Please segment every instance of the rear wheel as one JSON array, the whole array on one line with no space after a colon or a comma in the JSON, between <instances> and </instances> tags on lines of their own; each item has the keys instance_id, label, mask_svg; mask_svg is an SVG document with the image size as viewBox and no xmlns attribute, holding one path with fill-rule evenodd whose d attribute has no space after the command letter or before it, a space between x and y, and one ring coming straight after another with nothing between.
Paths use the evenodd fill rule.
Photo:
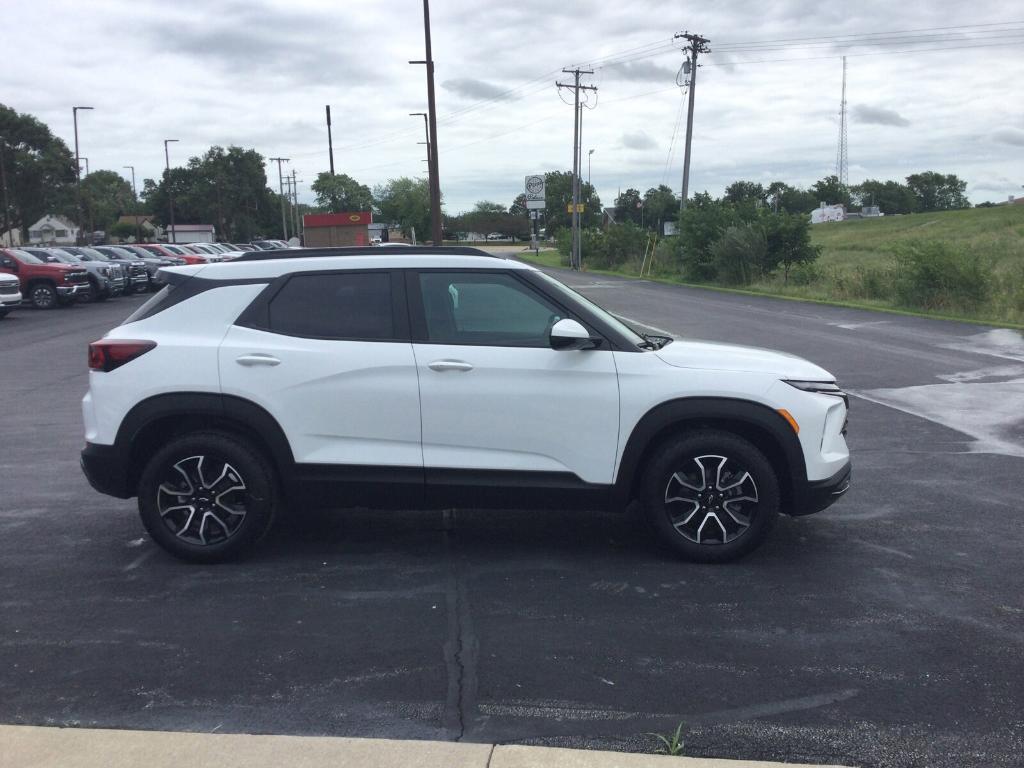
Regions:
<instances>
[{"instance_id":1,"label":"rear wheel","mask_svg":"<svg viewBox=\"0 0 1024 768\"><path fill-rule=\"evenodd\" d=\"M704 430L679 437L664 443L656 452L643 477L642 486L643 501L649 520L663 541L686 559L698 562L722 562L738 558L759 546L772 528L780 508L779 484L774 470L763 454L749 442L729 432Z\"/></svg>"},{"instance_id":2,"label":"rear wheel","mask_svg":"<svg viewBox=\"0 0 1024 768\"><path fill-rule=\"evenodd\" d=\"M218 562L233 558L244 552L269 529L278 504L278 489L274 469L262 454L235 436L217 432L205 432L186 435L173 440L153 455L144 468L139 484L139 508L142 521L153 539L172 555L192 562Z\"/></svg>"}]
</instances>

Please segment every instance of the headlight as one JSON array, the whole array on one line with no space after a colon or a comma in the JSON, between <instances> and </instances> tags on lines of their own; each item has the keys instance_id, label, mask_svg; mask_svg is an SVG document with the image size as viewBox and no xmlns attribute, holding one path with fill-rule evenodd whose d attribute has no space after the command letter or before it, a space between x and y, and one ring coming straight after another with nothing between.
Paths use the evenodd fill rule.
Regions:
<instances>
[{"instance_id":1,"label":"headlight","mask_svg":"<svg viewBox=\"0 0 1024 768\"><path fill-rule=\"evenodd\" d=\"M829 382L825 381L783 380L787 384L803 391L833 396L837 397L843 400L846 409L849 413L849 396L833 381ZM844 422L842 433L846 434L847 427Z\"/></svg>"}]
</instances>

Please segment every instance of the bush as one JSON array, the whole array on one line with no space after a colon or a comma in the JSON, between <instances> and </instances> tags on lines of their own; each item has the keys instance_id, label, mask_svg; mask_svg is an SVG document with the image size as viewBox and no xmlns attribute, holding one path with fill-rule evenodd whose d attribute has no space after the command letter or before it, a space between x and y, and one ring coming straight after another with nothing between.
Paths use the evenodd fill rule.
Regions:
<instances>
[{"instance_id":1,"label":"bush","mask_svg":"<svg viewBox=\"0 0 1024 768\"><path fill-rule=\"evenodd\" d=\"M560 263L564 266L570 266L570 255L572 239L571 229L565 228L561 228L557 232L555 239L556 243L556 247L560 255Z\"/></svg>"},{"instance_id":2,"label":"bush","mask_svg":"<svg viewBox=\"0 0 1024 768\"><path fill-rule=\"evenodd\" d=\"M767 243L764 231L760 226L751 224L740 226L732 226L727 228L711 247L711 254L718 281L728 285L747 285L761 275L761 266L764 262L767 250Z\"/></svg>"},{"instance_id":3,"label":"bush","mask_svg":"<svg viewBox=\"0 0 1024 768\"><path fill-rule=\"evenodd\" d=\"M605 269L617 269L630 262L638 272L648 236L647 232L631 222L610 225L603 234L598 233L599 242L589 242L585 232L583 244L585 258L593 267ZM588 244L594 249L594 253L588 257Z\"/></svg>"},{"instance_id":4,"label":"bush","mask_svg":"<svg viewBox=\"0 0 1024 768\"><path fill-rule=\"evenodd\" d=\"M941 242L924 242L904 243L895 252L897 275L894 288L896 301L905 307L930 310L951 311L974 311L989 300L992 292L991 276L992 268L988 261L969 252L959 251Z\"/></svg>"}]
</instances>

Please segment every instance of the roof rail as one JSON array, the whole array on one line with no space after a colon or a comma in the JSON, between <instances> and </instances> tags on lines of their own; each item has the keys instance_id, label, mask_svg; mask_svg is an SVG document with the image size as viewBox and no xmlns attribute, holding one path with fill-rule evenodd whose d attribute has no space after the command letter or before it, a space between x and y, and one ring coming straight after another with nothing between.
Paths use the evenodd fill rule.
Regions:
<instances>
[{"instance_id":1,"label":"roof rail","mask_svg":"<svg viewBox=\"0 0 1024 768\"><path fill-rule=\"evenodd\" d=\"M456 255L479 256L501 259L506 257L486 252L478 248L463 246L444 246L440 247L424 246L390 246L383 244L379 246L348 246L270 250L248 252L232 261L237 262L297 258L341 256L392 255Z\"/></svg>"}]
</instances>

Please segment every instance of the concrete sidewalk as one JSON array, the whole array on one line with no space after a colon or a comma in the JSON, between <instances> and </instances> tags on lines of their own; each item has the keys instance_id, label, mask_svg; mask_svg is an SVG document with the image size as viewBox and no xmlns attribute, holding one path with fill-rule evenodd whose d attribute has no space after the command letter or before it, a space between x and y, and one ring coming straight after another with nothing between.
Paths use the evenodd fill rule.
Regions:
<instances>
[{"instance_id":1,"label":"concrete sidewalk","mask_svg":"<svg viewBox=\"0 0 1024 768\"><path fill-rule=\"evenodd\" d=\"M791 768L794 764L660 756L536 747L405 740L186 733L178 732L110 730L24 726L0 726L0 765L4 768L177 768L340 768L543 768L670 768Z\"/></svg>"}]
</instances>

